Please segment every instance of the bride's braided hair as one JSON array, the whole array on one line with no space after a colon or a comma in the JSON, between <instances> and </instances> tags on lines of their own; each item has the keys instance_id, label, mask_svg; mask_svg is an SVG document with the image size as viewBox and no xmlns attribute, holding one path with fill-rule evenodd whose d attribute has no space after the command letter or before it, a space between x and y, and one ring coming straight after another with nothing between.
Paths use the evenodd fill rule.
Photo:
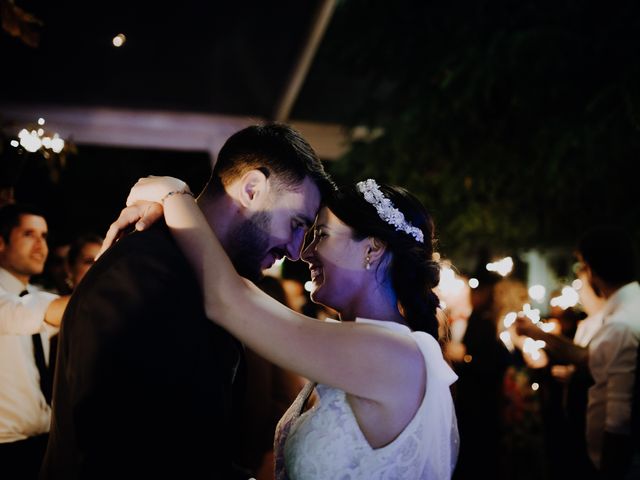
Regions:
<instances>
[{"instance_id":1,"label":"bride's braided hair","mask_svg":"<svg viewBox=\"0 0 640 480\"><path fill-rule=\"evenodd\" d=\"M438 340L438 323L436 312L439 302L437 295L431 290L439 284L440 266L433 258L434 234L434 224L430 215L418 199L404 188L381 184L378 188L404 216L405 220L422 231L424 235L423 242L418 241L413 235L401 230L397 230L395 226L382 219L374 206L366 200L355 184L339 188L337 192L327 200L327 206L334 214L353 229L357 238L375 237L385 242L392 257L388 272L376 272L388 275L404 316L410 328L415 331L425 331Z\"/></svg>"}]
</instances>

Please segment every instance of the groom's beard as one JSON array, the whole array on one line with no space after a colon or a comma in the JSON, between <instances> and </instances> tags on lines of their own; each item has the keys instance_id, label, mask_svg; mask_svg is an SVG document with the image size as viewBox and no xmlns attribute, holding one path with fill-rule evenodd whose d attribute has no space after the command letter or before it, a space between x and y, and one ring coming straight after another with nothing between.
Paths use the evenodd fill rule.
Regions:
<instances>
[{"instance_id":1,"label":"groom's beard","mask_svg":"<svg viewBox=\"0 0 640 480\"><path fill-rule=\"evenodd\" d=\"M269 245L269 230L272 216L270 212L261 211L256 213L241 224L233 231L231 237L236 240L230 245L230 250L229 255L238 273L242 276L254 282L259 281L263 276L261 269L261 263L267 254Z\"/></svg>"}]
</instances>

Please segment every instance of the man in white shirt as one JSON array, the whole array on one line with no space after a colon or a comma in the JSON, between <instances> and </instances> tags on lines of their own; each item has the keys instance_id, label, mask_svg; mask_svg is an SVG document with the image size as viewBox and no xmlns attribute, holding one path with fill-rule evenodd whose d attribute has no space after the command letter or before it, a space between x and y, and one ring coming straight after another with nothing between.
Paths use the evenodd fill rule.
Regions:
<instances>
[{"instance_id":1,"label":"man in white shirt","mask_svg":"<svg viewBox=\"0 0 640 480\"><path fill-rule=\"evenodd\" d=\"M46 396L51 394L47 368L49 351L49 336L57 331L68 297L62 297L38 290L28 283L31 276L42 272L48 252L47 241L47 223L37 209L25 205L11 204L0 208L0 471L3 478L20 479L35 479L45 451L50 422L51 411Z\"/></svg>"},{"instance_id":2,"label":"man in white shirt","mask_svg":"<svg viewBox=\"0 0 640 480\"><path fill-rule=\"evenodd\" d=\"M624 231L611 227L601 227L586 233L579 243L578 252L593 290L606 300L602 310L603 325L595 334L589 345L588 361L594 384L589 390L587 413L587 445L591 460L604 478L628 478L634 445L631 428L631 421L638 348L640 341L640 286L636 280L636 255L632 241Z\"/></svg>"},{"instance_id":3,"label":"man in white shirt","mask_svg":"<svg viewBox=\"0 0 640 480\"><path fill-rule=\"evenodd\" d=\"M546 342L544 350L550 354L556 363L551 366L551 374L555 379L563 384L563 414L566 421L566 448L564 448L562 460L567 463L572 473L582 480L594 479L598 474L588 454L585 435L588 397L588 390L593 383L589 367L589 344L603 323L602 309L606 301L595 293L589 282L582 263L580 269L576 273L583 286L578 291L583 310L588 316L579 322L573 340L555 333L548 333L525 317L516 319L516 333ZM542 366L546 366L548 361L545 354L545 359Z\"/></svg>"}]
</instances>

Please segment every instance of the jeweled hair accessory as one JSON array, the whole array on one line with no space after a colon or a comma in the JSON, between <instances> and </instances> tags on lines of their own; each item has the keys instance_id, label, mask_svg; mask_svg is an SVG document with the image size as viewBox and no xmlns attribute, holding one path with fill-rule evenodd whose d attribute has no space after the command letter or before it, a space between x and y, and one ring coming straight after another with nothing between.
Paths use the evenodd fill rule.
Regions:
<instances>
[{"instance_id":1,"label":"jeweled hair accessory","mask_svg":"<svg viewBox=\"0 0 640 480\"><path fill-rule=\"evenodd\" d=\"M384 196L375 180L368 179L357 183L357 190L362 193L366 201L374 206L380 218L389 224L395 227L396 231L402 231L410 235L420 243L424 243L424 235L422 230L413 226L410 222L406 221L404 214L394 206L390 199Z\"/></svg>"}]
</instances>

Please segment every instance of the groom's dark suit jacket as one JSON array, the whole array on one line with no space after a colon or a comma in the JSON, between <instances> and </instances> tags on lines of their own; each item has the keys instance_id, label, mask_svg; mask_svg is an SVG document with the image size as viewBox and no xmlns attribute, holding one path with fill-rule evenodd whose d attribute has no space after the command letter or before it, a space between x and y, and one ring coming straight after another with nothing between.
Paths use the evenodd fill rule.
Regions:
<instances>
[{"instance_id":1,"label":"groom's dark suit jacket","mask_svg":"<svg viewBox=\"0 0 640 480\"><path fill-rule=\"evenodd\" d=\"M164 225L125 237L105 253L90 270L75 291L63 318L55 379L52 425L47 451L41 473L42 479L159 478L230 478L229 425L232 383L241 350L240 343L205 317L201 292L189 265Z\"/></svg>"}]
</instances>

